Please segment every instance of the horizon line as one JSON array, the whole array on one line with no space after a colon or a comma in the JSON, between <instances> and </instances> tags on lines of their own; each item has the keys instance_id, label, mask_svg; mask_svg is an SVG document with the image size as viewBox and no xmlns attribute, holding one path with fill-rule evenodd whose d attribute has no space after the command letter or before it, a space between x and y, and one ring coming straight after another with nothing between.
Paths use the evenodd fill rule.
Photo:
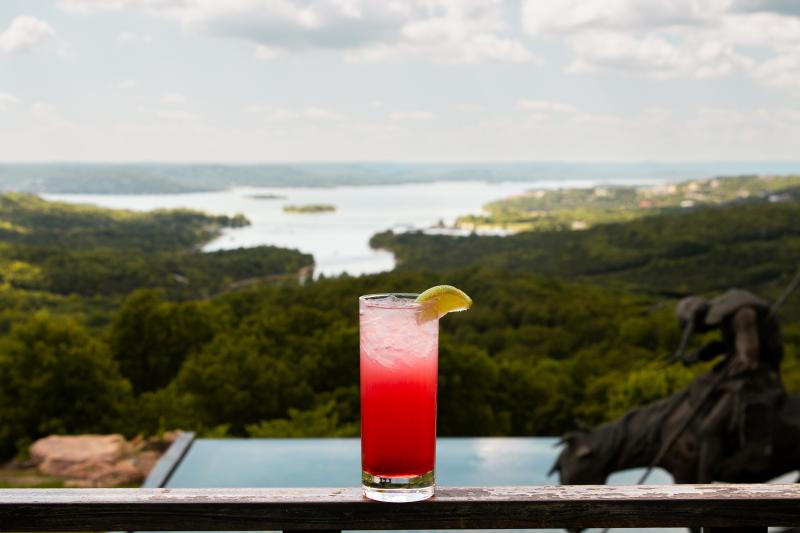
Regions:
<instances>
[{"instance_id":1,"label":"horizon line","mask_svg":"<svg viewBox=\"0 0 800 533\"><path fill-rule=\"evenodd\" d=\"M800 159L701 159L671 160L649 159L615 160L478 160L429 160L410 161L392 160L285 160L263 161L224 161L162 160L151 159L135 160L82 160L54 159L50 160L34 160L10 161L0 160L0 165L53 165L57 164L72 165L209 165L232 166L306 165L356 165L360 164L413 165L500 165L545 164L585 165L594 164L620 164L624 165L645 164L670 165L711 164L800 164Z\"/></svg>"}]
</instances>

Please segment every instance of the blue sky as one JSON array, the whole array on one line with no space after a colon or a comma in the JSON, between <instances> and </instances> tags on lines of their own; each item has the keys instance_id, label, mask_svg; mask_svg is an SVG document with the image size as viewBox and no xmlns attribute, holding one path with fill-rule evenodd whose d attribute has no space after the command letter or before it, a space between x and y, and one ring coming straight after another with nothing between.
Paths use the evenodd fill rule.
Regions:
<instances>
[{"instance_id":1,"label":"blue sky","mask_svg":"<svg viewBox=\"0 0 800 533\"><path fill-rule=\"evenodd\" d=\"M83 161L462 161L797 160L800 146L800 2L789 0L535 0L524 1L401 0L1 0L0 5L0 161L78 160Z\"/></svg>"}]
</instances>

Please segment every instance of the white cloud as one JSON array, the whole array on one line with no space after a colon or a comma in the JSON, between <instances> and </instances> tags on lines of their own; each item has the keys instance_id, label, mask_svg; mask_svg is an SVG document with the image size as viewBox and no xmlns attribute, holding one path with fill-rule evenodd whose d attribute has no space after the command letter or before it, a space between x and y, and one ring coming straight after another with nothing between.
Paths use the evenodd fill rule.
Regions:
<instances>
[{"instance_id":1,"label":"white cloud","mask_svg":"<svg viewBox=\"0 0 800 533\"><path fill-rule=\"evenodd\" d=\"M184 95L180 93L173 92L164 94L161 99L162 104L169 105L184 105L188 103L188 98Z\"/></svg>"},{"instance_id":2,"label":"white cloud","mask_svg":"<svg viewBox=\"0 0 800 533\"><path fill-rule=\"evenodd\" d=\"M305 118L316 120L339 120L343 117L340 114L327 110L321 108L313 107L309 107L304 109L302 115Z\"/></svg>"},{"instance_id":3,"label":"white cloud","mask_svg":"<svg viewBox=\"0 0 800 533\"><path fill-rule=\"evenodd\" d=\"M435 1L426 3L430 9L424 12L415 13L399 30L399 38L392 41L386 40L353 49L348 52L346 59L351 62L371 62L414 57L423 57L433 62L446 63L471 63L484 62L531 63L538 64L542 61L533 54L518 40L505 35L508 31L505 19L506 15L501 2L487 2L465 1L458 2Z\"/></svg>"},{"instance_id":4,"label":"white cloud","mask_svg":"<svg viewBox=\"0 0 800 533\"><path fill-rule=\"evenodd\" d=\"M800 54L788 54L775 57L754 66L749 71L750 75L764 84L777 87L800 88Z\"/></svg>"},{"instance_id":5,"label":"white cloud","mask_svg":"<svg viewBox=\"0 0 800 533\"><path fill-rule=\"evenodd\" d=\"M416 110L412 111L403 111L390 113L389 118L394 121L422 121L431 120L435 118L434 114L428 111Z\"/></svg>"},{"instance_id":6,"label":"white cloud","mask_svg":"<svg viewBox=\"0 0 800 533\"><path fill-rule=\"evenodd\" d=\"M751 160L790 159L800 138L800 113L789 106L750 110L734 107L700 107L687 111L659 108L648 108L616 114L578 108L572 113L540 113L533 111L503 117L494 113L472 127L450 131L448 137L463 145L469 144L475 147L472 156L490 146L520 159L621 160L701 160L728 159ZM480 132L472 140L471 132Z\"/></svg>"},{"instance_id":7,"label":"white cloud","mask_svg":"<svg viewBox=\"0 0 800 533\"><path fill-rule=\"evenodd\" d=\"M50 24L40 19L30 16L18 16L12 20L7 29L0 32L0 53L16 53L29 52L56 35Z\"/></svg>"},{"instance_id":8,"label":"white cloud","mask_svg":"<svg viewBox=\"0 0 800 533\"><path fill-rule=\"evenodd\" d=\"M479 34L468 40L463 43L463 51L461 55L462 60L466 62L477 62L486 60L502 62L517 63L533 62L540 65L542 62L540 58L534 56L526 47L516 40L501 37L491 34Z\"/></svg>"},{"instance_id":9,"label":"white cloud","mask_svg":"<svg viewBox=\"0 0 800 533\"><path fill-rule=\"evenodd\" d=\"M545 100L538 100L524 99L519 101L519 107L524 110L542 113L573 113L577 110L573 105L561 102Z\"/></svg>"},{"instance_id":10,"label":"white cloud","mask_svg":"<svg viewBox=\"0 0 800 533\"><path fill-rule=\"evenodd\" d=\"M284 53L282 49L271 46L263 45L260 44L255 46L254 55L257 59L268 61L273 60L283 55Z\"/></svg>"},{"instance_id":11,"label":"white cloud","mask_svg":"<svg viewBox=\"0 0 800 533\"><path fill-rule=\"evenodd\" d=\"M738 66L746 63L746 59L735 51L732 45L710 39L696 43L692 38L675 45L667 36L650 33L640 37L626 33L607 30L582 31L570 40L572 51L576 55L567 69L572 72L591 71L597 69L607 69L644 74L657 79L685 76L699 78L709 78L729 74Z\"/></svg>"},{"instance_id":12,"label":"white cloud","mask_svg":"<svg viewBox=\"0 0 800 533\"><path fill-rule=\"evenodd\" d=\"M485 106L476 104L468 103L470 104L465 103L461 104L456 104L455 107L456 110L462 113L482 113L487 110Z\"/></svg>"},{"instance_id":13,"label":"white cloud","mask_svg":"<svg viewBox=\"0 0 800 533\"><path fill-rule=\"evenodd\" d=\"M196 114L183 110L167 109L156 110L155 114L157 118L168 121L181 122L192 121L198 118Z\"/></svg>"},{"instance_id":14,"label":"white cloud","mask_svg":"<svg viewBox=\"0 0 800 533\"><path fill-rule=\"evenodd\" d=\"M613 70L660 79L679 77L710 78L741 72L766 85L790 87L800 86L796 68L800 47L800 4L778 0L596 0L589 2L574 0L549 1L543 0L526 0L523 6L523 28L532 35L563 40L573 57L567 71L584 72L599 70Z\"/></svg>"},{"instance_id":15,"label":"white cloud","mask_svg":"<svg viewBox=\"0 0 800 533\"><path fill-rule=\"evenodd\" d=\"M575 124L585 125L589 124L602 127L619 127L628 123L628 120L620 116L616 115L600 113L579 113L572 118ZM637 117L637 121L641 119L643 117Z\"/></svg>"},{"instance_id":16,"label":"white cloud","mask_svg":"<svg viewBox=\"0 0 800 533\"><path fill-rule=\"evenodd\" d=\"M412 0L402 1L346 0L293 1L289 0L240 0L223 2L216 0L61 0L66 9L88 12L103 9L141 9L153 15L177 21L189 31L244 40L255 44L255 58L272 60L283 52L299 52L319 50L345 52L349 61L375 61L409 57L423 57L435 62L464 63L483 61L517 62L536 61L521 41L510 36L504 0Z\"/></svg>"},{"instance_id":17,"label":"white cloud","mask_svg":"<svg viewBox=\"0 0 800 533\"><path fill-rule=\"evenodd\" d=\"M130 90L135 88L139 85L138 84L135 80L127 79L129 80L124 80L119 82L118 84L118 88L124 90Z\"/></svg>"},{"instance_id":18,"label":"white cloud","mask_svg":"<svg viewBox=\"0 0 800 533\"><path fill-rule=\"evenodd\" d=\"M621 125L625 123L627 119L615 115L587 112L579 109L575 106L565 102L549 100L523 99L518 102L519 108L527 112L524 116L533 121L548 121L553 124L557 123L562 125L566 123L575 124L607 126Z\"/></svg>"},{"instance_id":19,"label":"white cloud","mask_svg":"<svg viewBox=\"0 0 800 533\"><path fill-rule=\"evenodd\" d=\"M6 93L0 92L0 112L4 111L8 109L21 103L20 99L13 95Z\"/></svg>"},{"instance_id":20,"label":"white cloud","mask_svg":"<svg viewBox=\"0 0 800 533\"><path fill-rule=\"evenodd\" d=\"M580 0L524 0L522 16L523 27L531 34L560 34L591 29L607 29L626 30L634 28L640 30L688 24L697 24L714 18L731 2L726 0L593 0L588 2Z\"/></svg>"},{"instance_id":21,"label":"white cloud","mask_svg":"<svg viewBox=\"0 0 800 533\"><path fill-rule=\"evenodd\" d=\"M31 113L35 116L40 118L53 113L55 108L51 105L41 102L34 102L30 107Z\"/></svg>"},{"instance_id":22,"label":"white cloud","mask_svg":"<svg viewBox=\"0 0 800 533\"><path fill-rule=\"evenodd\" d=\"M120 9L124 6L124 2L114 2L110 0L106 2L99 1L93 2L89 0L59 0L58 4L60 8L68 12L79 13L89 13L95 10L106 9Z\"/></svg>"},{"instance_id":23,"label":"white cloud","mask_svg":"<svg viewBox=\"0 0 800 533\"><path fill-rule=\"evenodd\" d=\"M148 45L153 42L153 37L148 34L143 34L132 32L127 31L123 31L118 34L117 39L118 42L126 44L141 44Z\"/></svg>"},{"instance_id":24,"label":"white cloud","mask_svg":"<svg viewBox=\"0 0 800 533\"><path fill-rule=\"evenodd\" d=\"M255 104L248 107L248 111L253 114L261 115L266 120L272 122L280 122L287 121L298 118L301 115L297 112L271 106L259 104Z\"/></svg>"},{"instance_id":25,"label":"white cloud","mask_svg":"<svg viewBox=\"0 0 800 533\"><path fill-rule=\"evenodd\" d=\"M745 58L742 62L742 71L767 86L800 88L800 17L761 12L746 15L740 14L732 15L725 18L721 33L732 42L738 45L751 46L769 51L771 55L761 58Z\"/></svg>"},{"instance_id":26,"label":"white cloud","mask_svg":"<svg viewBox=\"0 0 800 533\"><path fill-rule=\"evenodd\" d=\"M35 123L37 123L49 128L59 128L68 126L71 124L60 116L55 106L44 102L37 101L31 104L29 109L31 117Z\"/></svg>"},{"instance_id":27,"label":"white cloud","mask_svg":"<svg viewBox=\"0 0 800 533\"><path fill-rule=\"evenodd\" d=\"M272 122L286 122L302 120L317 121L338 121L345 118L342 114L329 110L318 107L307 107L301 110L286 109L268 105L255 104L246 108L250 113L260 115L266 120Z\"/></svg>"}]
</instances>

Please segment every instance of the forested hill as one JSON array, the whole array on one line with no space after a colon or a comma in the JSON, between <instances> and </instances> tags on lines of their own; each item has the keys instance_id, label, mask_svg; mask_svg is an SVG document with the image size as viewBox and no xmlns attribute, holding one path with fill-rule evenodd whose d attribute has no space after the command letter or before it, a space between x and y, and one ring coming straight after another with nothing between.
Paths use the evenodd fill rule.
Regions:
<instances>
[{"instance_id":1,"label":"forested hill","mask_svg":"<svg viewBox=\"0 0 800 533\"><path fill-rule=\"evenodd\" d=\"M241 226L250 223L242 216L211 216L191 210L176 210L141 213L45 201L33 195L9 193L0 195L0 282L18 288L42 290L55 293L88 295L125 294L137 288L160 287L180 296L202 296L223 290L230 284L244 279L281 275L295 275L301 268L313 265L313 257L299 252L267 246L243 250L222 251L208 254L200 253L200 247L218 234L224 228Z\"/></svg>"},{"instance_id":2,"label":"forested hill","mask_svg":"<svg viewBox=\"0 0 800 533\"><path fill-rule=\"evenodd\" d=\"M624 223L600 225L583 231L525 232L506 237L470 236L457 238L416 233L382 233L373 237L371 245L393 251L399 261L398 270L430 269L440 272L467 266L476 266L513 272L529 272L567 279L625 287L652 294L679 296L694 292L713 292L736 286L766 291L771 294L791 277L800 264L800 203L752 203L669 213Z\"/></svg>"}]
</instances>

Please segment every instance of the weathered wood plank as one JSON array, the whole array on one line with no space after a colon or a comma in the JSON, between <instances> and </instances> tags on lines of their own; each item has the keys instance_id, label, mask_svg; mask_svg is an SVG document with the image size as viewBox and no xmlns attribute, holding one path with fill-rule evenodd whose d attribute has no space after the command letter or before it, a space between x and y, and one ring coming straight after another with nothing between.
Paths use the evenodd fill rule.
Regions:
<instances>
[{"instance_id":1,"label":"weathered wood plank","mask_svg":"<svg viewBox=\"0 0 800 533\"><path fill-rule=\"evenodd\" d=\"M386 504L366 500L358 488L329 489L319 488L286 489L0 489L0 531L194 530L211 531L242 530L456 529L618 527L670 527L693 526L720 527L768 526L800 526L800 485L715 485L608 486L555 486L464 488L439 488L434 498L424 502L404 504Z\"/></svg>"},{"instance_id":2,"label":"weathered wood plank","mask_svg":"<svg viewBox=\"0 0 800 533\"><path fill-rule=\"evenodd\" d=\"M315 530L315 532L313 533L341 533L341 530ZM285 530L281 533L307 533L303 530Z\"/></svg>"}]
</instances>

